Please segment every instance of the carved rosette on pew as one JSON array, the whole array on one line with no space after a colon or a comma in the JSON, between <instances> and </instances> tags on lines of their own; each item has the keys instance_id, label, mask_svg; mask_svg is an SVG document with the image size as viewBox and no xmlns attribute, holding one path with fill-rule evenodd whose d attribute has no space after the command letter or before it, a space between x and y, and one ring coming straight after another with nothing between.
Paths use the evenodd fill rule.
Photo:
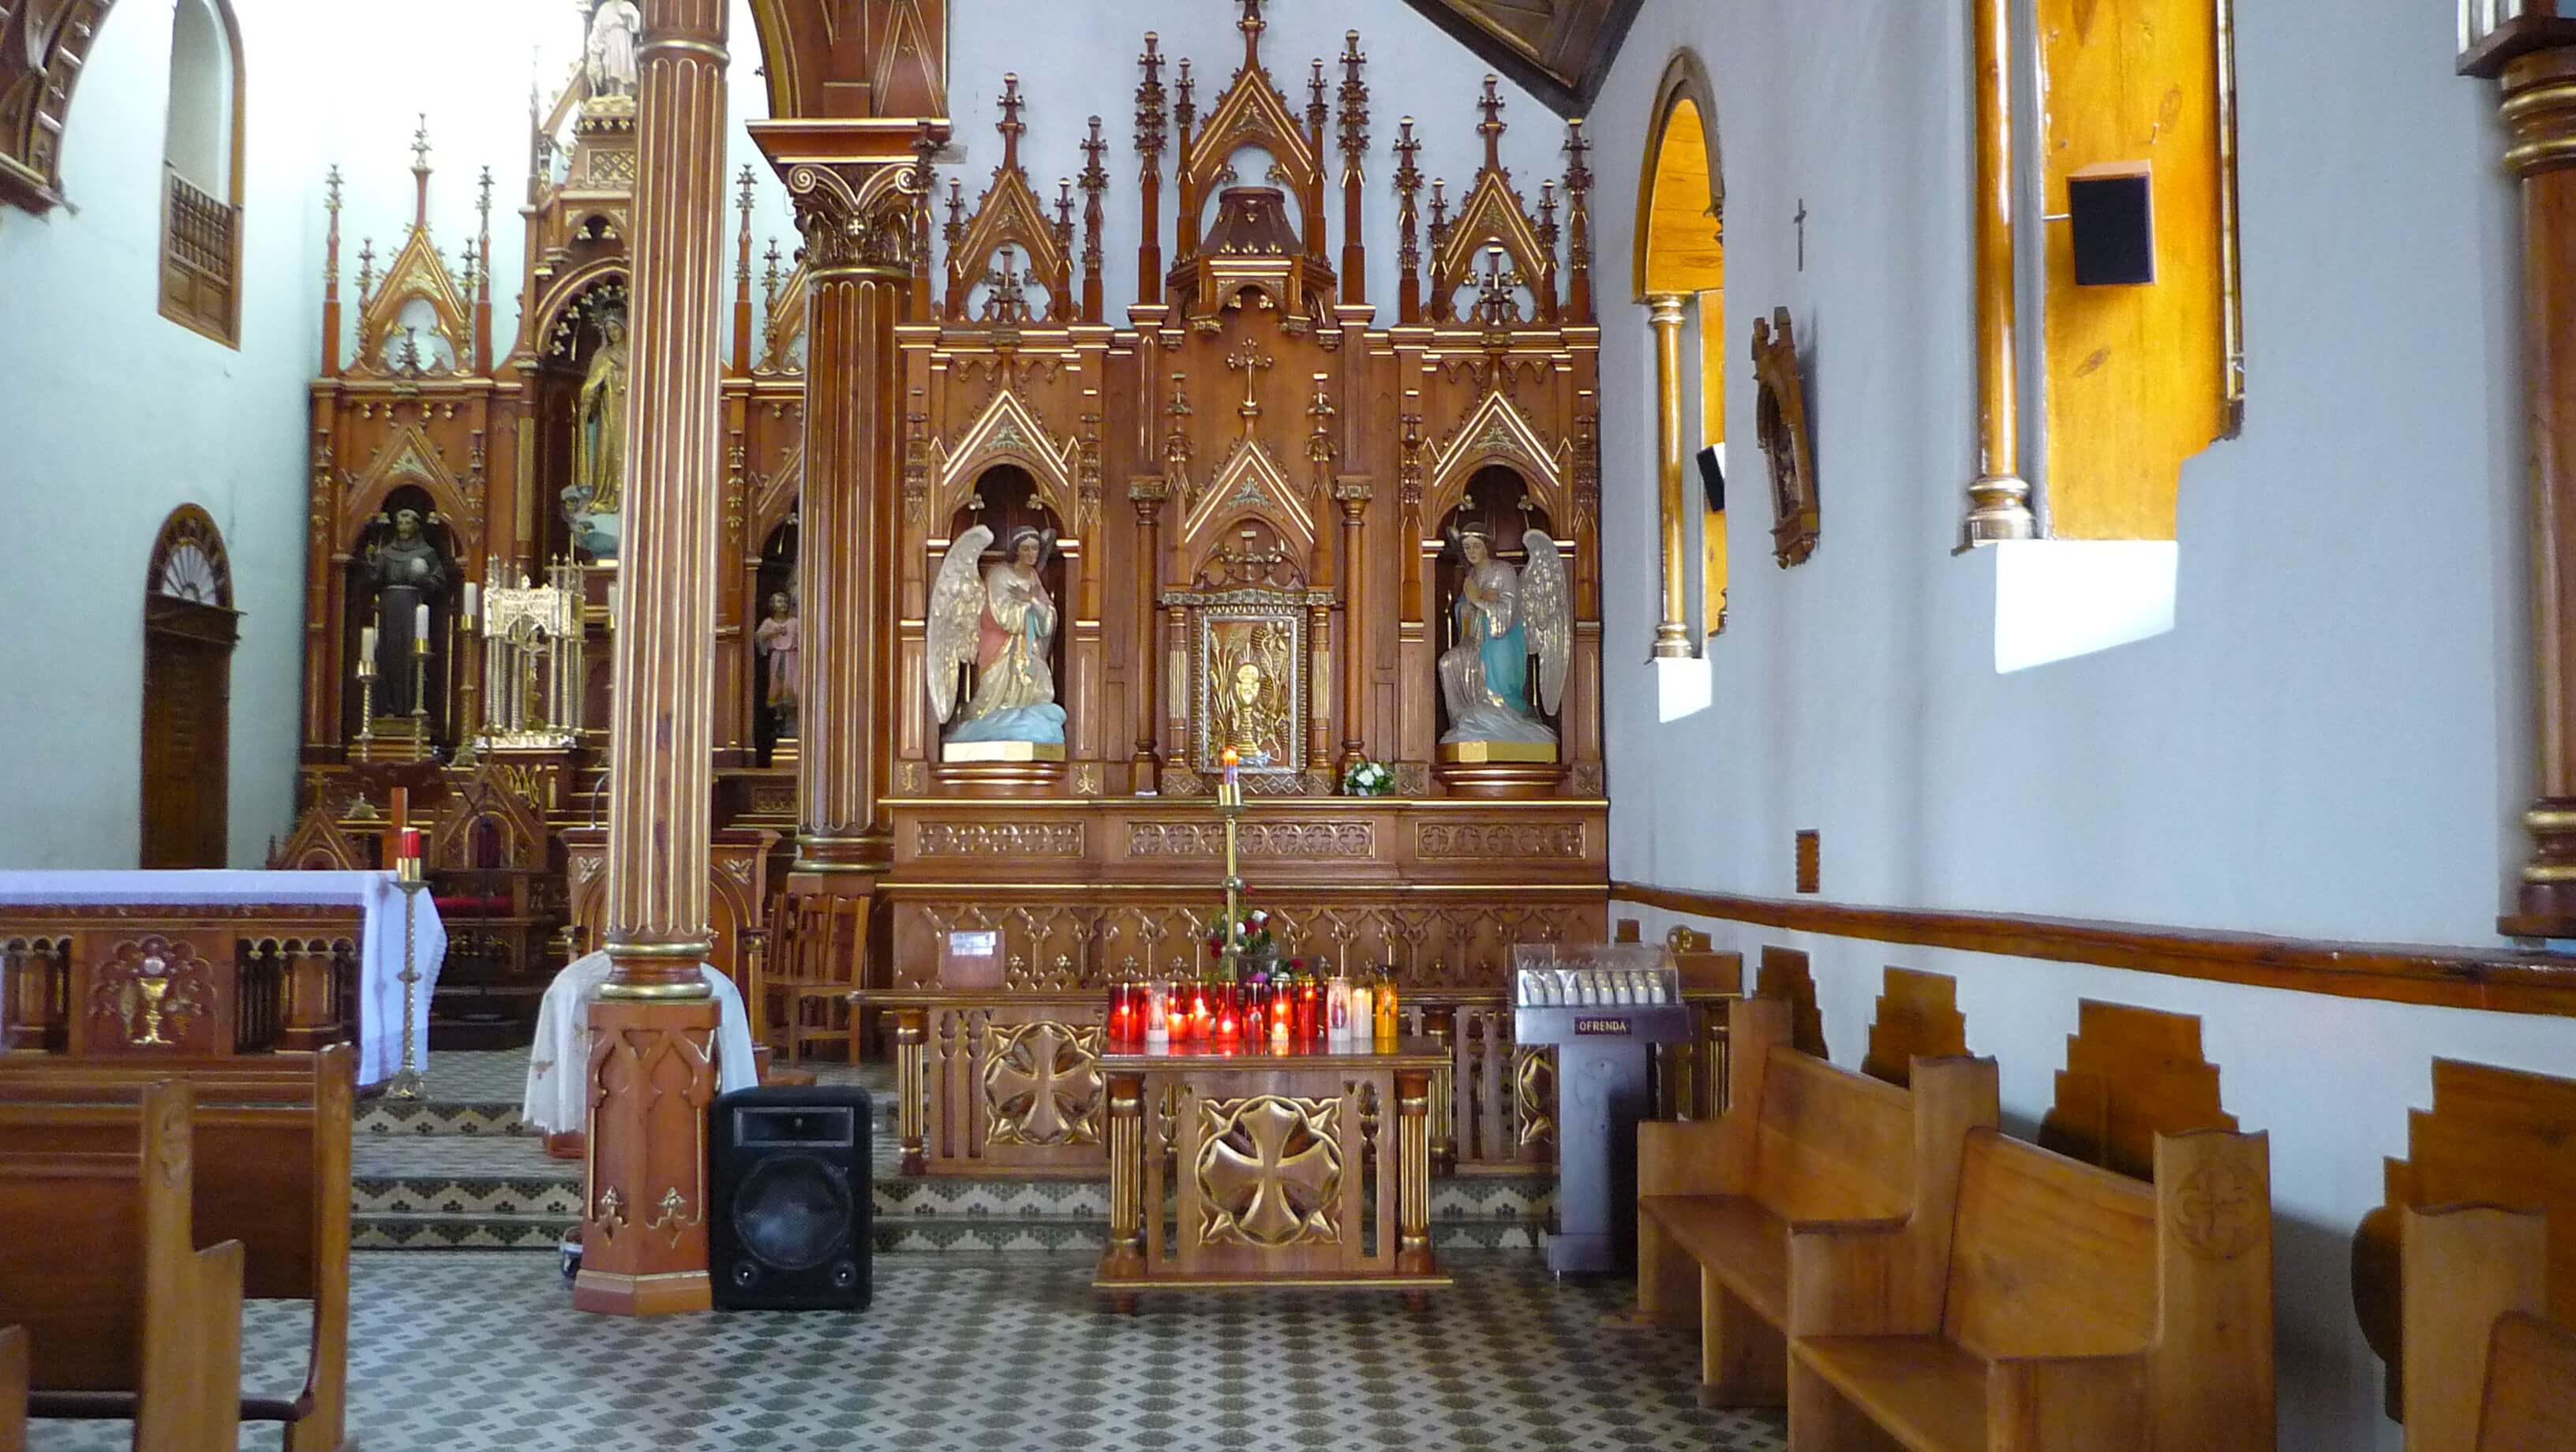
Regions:
<instances>
[{"instance_id":1,"label":"carved rosette on pew","mask_svg":"<svg viewBox=\"0 0 2576 1452\"><path fill-rule=\"evenodd\" d=\"M608 862L608 947L615 969L591 1008L590 1105L582 1268L573 1291L577 1308L624 1315L708 1308L704 1124L717 1083L711 1055L719 1015L699 970L708 953L707 871L712 683L709 653L694 646L713 633L718 444L715 322L719 312L727 21L726 0L646 0L637 97L638 166L630 311L636 343L626 451L630 464L620 551L625 596L615 643L618 690L613 703Z\"/></svg>"}]
</instances>

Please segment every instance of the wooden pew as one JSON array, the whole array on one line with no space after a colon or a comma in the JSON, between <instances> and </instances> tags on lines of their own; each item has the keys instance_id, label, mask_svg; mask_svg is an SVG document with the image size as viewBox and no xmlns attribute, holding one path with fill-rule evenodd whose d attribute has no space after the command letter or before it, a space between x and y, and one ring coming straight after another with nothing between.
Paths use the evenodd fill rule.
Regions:
<instances>
[{"instance_id":1,"label":"wooden pew","mask_svg":"<svg viewBox=\"0 0 2576 1452\"><path fill-rule=\"evenodd\" d=\"M27 1452L29 1346L24 1328L13 1326L0 1330L0 1452Z\"/></svg>"},{"instance_id":2,"label":"wooden pew","mask_svg":"<svg viewBox=\"0 0 2576 1452\"><path fill-rule=\"evenodd\" d=\"M1789 1417L1794 1452L1884 1447L1886 1436L1917 1452L2250 1452L2275 1446L2271 1238L2267 1143L2263 1136L2203 1131L2158 1140L2153 1186L1978 1128L1965 1136L1952 1231L1924 1276L1921 1242L1876 1225L1802 1226L1793 1230L1788 1298L1793 1330Z\"/></svg>"},{"instance_id":3,"label":"wooden pew","mask_svg":"<svg viewBox=\"0 0 2576 1452\"><path fill-rule=\"evenodd\" d=\"M2546 1319L2548 1224L2543 1214L2483 1205L2450 1205L2428 1210L2404 1207L2401 1213L2404 1296L2403 1362L2406 1452L2561 1452L2576 1445L2576 1330Z\"/></svg>"},{"instance_id":4,"label":"wooden pew","mask_svg":"<svg viewBox=\"0 0 2576 1452\"><path fill-rule=\"evenodd\" d=\"M237 1442L244 1247L237 1240L197 1249L190 1216L193 1193L192 1092L186 1083L160 1083L144 1089L116 1148L59 1150L16 1147L0 1151L0 1322L23 1326L28 1334L30 1401L41 1416L45 1392L127 1391L138 1452L232 1452ZM30 1105L38 1113L77 1113L76 1108Z\"/></svg>"},{"instance_id":5,"label":"wooden pew","mask_svg":"<svg viewBox=\"0 0 2576 1452\"><path fill-rule=\"evenodd\" d=\"M0 1157L28 1148L89 1149L131 1134L149 1074L178 1075L196 1092L193 1216L198 1235L240 1241L247 1251L242 1290L248 1298L312 1301L311 1347L303 1386L291 1396L242 1395L239 1420L283 1422L285 1452L336 1452L346 1444L354 1051L342 1044L314 1055L150 1065L106 1065L23 1058L0 1060ZM40 1393L39 1415L124 1418L135 1415L130 1388Z\"/></svg>"},{"instance_id":6,"label":"wooden pew","mask_svg":"<svg viewBox=\"0 0 2576 1452\"><path fill-rule=\"evenodd\" d=\"M1961 1138L1971 1127L1998 1122L1998 1089L1994 1061L1959 1058L1916 1061L1911 1091L1847 1071L1791 1047L1796 1009L1784 999L1749 999L1730 1003L1729 1109L1718 1119L1697 1123L1651 1122L1639 1125L1640 1316L1659 1325L1701 1327L1703 1342L1703 1401L1725 1406L1782 1405L1788 1394L1790 1230L1797 1221L1865 1220L1924 1245L1918 1259L1932 1265L1930 1246L1946 1244Z\"/></svg>"}]
</instances>

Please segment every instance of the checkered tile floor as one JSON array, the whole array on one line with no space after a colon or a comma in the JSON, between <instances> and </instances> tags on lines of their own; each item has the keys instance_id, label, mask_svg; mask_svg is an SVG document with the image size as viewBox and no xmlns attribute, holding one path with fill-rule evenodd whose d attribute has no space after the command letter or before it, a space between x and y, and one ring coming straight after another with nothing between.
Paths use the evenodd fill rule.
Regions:
<instances>
[{"instance_id":1,"label":"checkered tile floor","mask_svg":"<svg viewBox=\"0 0 2576 1452\"><path fill-rule=\"evenodd\" d=\"M1150 1297L1137 1317L1112 1316L1089 1289L1090 1264L1064 1257L901 1257L877 1262L875 1305L863 1314L730 1314L627 1320L576 1313L549 1257L463 1252L450 1254L363 1253L356 1257L351 1436L373 1452L602 1452L606 1449L772 1452L899 1448L904 1452L1359 1452L1363 1449L1707 1449L1776 1452L1786 1444L1777 1416L1704 1411L1696 1402L1696 1344L1690 1334L1604 1330L1601 1318L1629 1301L1625 1283L1555 1283L1526 1256L1454 1255L1457 1286L1416 1315L1385 1295ZM246 1385L288 1388L301 1376L301 1305L256 1302L247 1328ZM40 1452L102 1452L127 1445L129 1424L36 1422L31 1445ZM242 1448L274 1448L276 1427L245 1427Z\"/></svg>"}]
</instances>

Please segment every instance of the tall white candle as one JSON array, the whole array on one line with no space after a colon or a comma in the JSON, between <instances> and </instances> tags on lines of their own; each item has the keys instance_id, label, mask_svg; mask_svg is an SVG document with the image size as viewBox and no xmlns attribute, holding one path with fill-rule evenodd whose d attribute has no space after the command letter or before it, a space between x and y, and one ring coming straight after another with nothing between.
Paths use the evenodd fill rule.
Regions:
<instances>
[{"instance_id":1,"label":"tall white candle","mask_svg":"<svg viewBox=\"0 0 2576 1452\"><path fill-rule=\"evenodd\" d=\"M463 587L463 615L468 624L478 623L480 616L479 611L480 593L478 583L468 581Z\"/></svg>"},{"instance_id":2,"label":"tall white candle","mask_svg":"<svg viewBox=\"0 0 2576 1452\"><path fill-rule=\"evenodd\" d=\"M425 602L415 606L414 627L416 641L425 641L428 637L430 629L430 608Z\"/></svg>"}]
</instances>

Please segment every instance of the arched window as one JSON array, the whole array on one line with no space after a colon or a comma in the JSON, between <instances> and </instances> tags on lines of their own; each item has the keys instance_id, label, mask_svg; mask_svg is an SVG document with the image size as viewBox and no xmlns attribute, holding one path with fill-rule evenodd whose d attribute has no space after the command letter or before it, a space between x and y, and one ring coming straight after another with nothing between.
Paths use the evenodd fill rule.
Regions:
<instances>
[{"instance_id":1,"label":"arched window","mask_svg":"<svg viewBox=\"0 0 2576 1452\"><path fill-rule=\"evenodd\" d=\"M238 294L243 146L243 73L238 29L228 0L176 0L171 53L169 107L165 132L165 211L160 305L163 315L228 345L238 347L240 302Z\"/></svg>"},{"instance_id":2,"label":"arched window","mask_svg":"<svg viewBox=\"0 0 2576 1452\"><path fill-rule=\"evenodd\" d=\"M142 703L140 866L147 869L223 867L228 857L229 669L238 631L227 554L214 520L198 506L182 505L164 521L147 572Z\"/></svg>"},{"instance_id":3,"label":"arched window","mask_svg":"<svg viewBox=\"0 0 2576 1452\"><path fill-rule=\"evenodd\" d=\"M1723 193L1714 103L1705 69L1694 52L1677 52L1659 84L1649 145L1642 161L1634 265L1636 300L1648 306L1656 333L1663 469L1661 512L1663 589L1655 654L1667 657L1687 655L1724 628L1728 582L1726 522L1721 495L1702 486L1724 462L1726 324L1724 302ZM1696 629L1689 620L1690 539L1698 537L1699 609Z\"/></svg>"}]
</instances>

